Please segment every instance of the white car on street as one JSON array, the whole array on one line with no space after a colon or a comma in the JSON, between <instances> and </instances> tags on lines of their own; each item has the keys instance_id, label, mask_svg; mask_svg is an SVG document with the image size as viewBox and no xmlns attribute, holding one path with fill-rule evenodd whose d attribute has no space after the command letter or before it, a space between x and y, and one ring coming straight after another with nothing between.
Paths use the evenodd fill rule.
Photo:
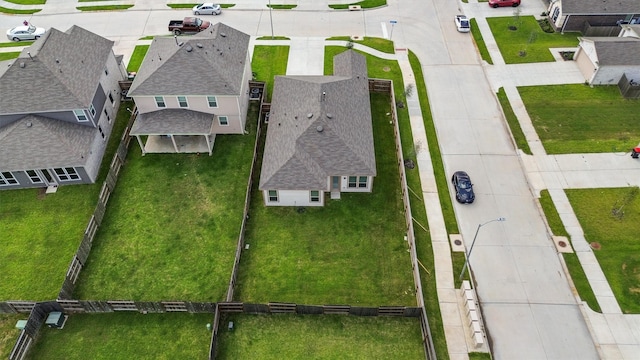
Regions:
<instances>
[{"instance_id":1,"label":"white car on street","mask_svg":"<svg viewBox=\"0 0 640 360\"><path fill-rule=\"evenodd\" d=\"M8 39L13 41L30 40L36 40L42 36L47 31L43 28L37 27L33 25L29 24L27 25L18 26L8 30L6 34Z\"/></svg>"},{"instance_id":2,"label":"white car on street","mask_svg":"<svg viewBox=\"0 0 640 360\"><path fill-rule=\"evenodd\" d=\"M221 7L219 4L209 3L203 3L197 5L193 7L193 14L196 15L217 15L221 14Z\"/></svg>"},{"instance_id":3,"label":"white car on street","mask_svg":"<svg viewBox=\"0 0 640 360\"><path fill-rule=\"evenodd\" d=\"M469 32L470 30L470 22L468 18L464 15L456 15L455 18L455 23L458 31L461 32Z\"/></svg>"}]
</instances>

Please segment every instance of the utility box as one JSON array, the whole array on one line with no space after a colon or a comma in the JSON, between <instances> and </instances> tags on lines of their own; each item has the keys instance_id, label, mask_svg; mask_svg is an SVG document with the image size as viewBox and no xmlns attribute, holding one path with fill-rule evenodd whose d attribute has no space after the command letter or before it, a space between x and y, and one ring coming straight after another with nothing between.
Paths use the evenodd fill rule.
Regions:
<instances>
[{"instance_id":1,"label":"utility box","mask_svg":"<svg viewBox=\"0 0 640 360\"><path fill-rule=\"evenodd\" d=\"M65 318L64 314L61 312L50 312L48 316L45 323L48 326L52 328L62 328Z\"/></svg>"}]
</instances>

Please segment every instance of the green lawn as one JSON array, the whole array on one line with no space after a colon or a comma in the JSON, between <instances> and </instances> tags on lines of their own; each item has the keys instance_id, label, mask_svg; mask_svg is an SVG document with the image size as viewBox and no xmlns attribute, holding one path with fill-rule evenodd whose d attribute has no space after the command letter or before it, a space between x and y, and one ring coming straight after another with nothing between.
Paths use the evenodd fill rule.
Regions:
<instances>
[{"instance_id":1,"label":"green lawn","mask_svg":"<svg viewBox=\"0 0 640 360\"><path fill-rule=\"evenodd\" d=\"M46 3L46 0L6 0L7 2L15 4L24 5L41 5Z\"/></svg>"},{"instance_id":2,"label":"green lawn","mask_svg":"<svg viewBox=\"0 0 640 360\"><path fill-rule=\"evenodd\" d=\"M135 5L106 5L104 6L82 6L76 7L77 10L84 11L116 11L125 10L134 6Z\"/></svg>"},{"instance_id":3,"label":"green lawn","mask_svg":"<svg viewBox=\"0 0 640 360\"><path fill-rule=\"evenodd\" d=\"M280 4L276 4L274 5L267 5L267 7L271 7L273 9L284 10L288 10L293 9L297 7L297 5L293 4L292 5Z\"/></svg>"},{"instance_id":4,"label":"green lawn","mask_svg":"<svg viewBox=\"0 0 640 360\"><path fill-rule=\"evenodd\" d=\"M127 66L127 72L136 72L138 71L145 56L150 46L151 45L137 45L134 50Z\"/></svg>"},{"instance_id":5,"label":"green lawn","mask_svg":"<svg viewBox=\"0 0 640 360\"><path fill-rule=\"evenodd\" d=\"M20 330L16 329L15 325L18 320L25 320L28 318L28 314L0 314L0 359L8 359L10 354L17 339L20 334Z\"/></svg>"},{"instance_id":6,"label":"green lawn","mask_svg":"<svg viewBox=\"0 0 640 360\"><path fill-rule=\"evenodd\" d=\"M36 341L29 354L28 359L69 360L79 360L90 359L94 360L163 359L206 359L208 356L211 333L205 325L212 322L213 318L212 314L198 314L176 313L152 314L143 315L136 312L115 312L117 313L71 315L63 330L42 327L40 338Z\"/></svg>"},{"instance_id":7,"label":"green lawn","mask_svg":"<svg viewBox=\"0 0 640 360\"><path fill-rule=\"evenodd\" d=\"M363 40L352 41L355 43L363 45L382 52L387 53L394 54L395 50L394 43L389 40L381 38L368 37L364 37ZM325 40L351 41L351 38L347 36L338 36L336 37L331 37Z\"/></svg>"},{"instance_id":8,"label":"green lawn","mask_svg":"<svg viewBox=\"0 0 640 360\"><path fill-rule=\"evenodd\" d=\"M2 7L0 5L0 13L13 14L33 14L38 12L42 10L41 9L23 10L19 10Z\"/></svg>"},{"instance_id":9,"label":"green lawn","mask_svg":"<svg viewBox=\"0 0 640 360\"><path fill-rule=\"evenodd\" d=\"M148 154L143 157L136 141L132 141L126 163L122 170L115 190L111 197L102 225L96 236L91 254L77 284L76 297L83 299L184 300L201 301L221 301L226 294L242 217L242 212L255 137L255 113L248 116L247 129L250 135L217 135L212 157L205 154Z\"/></svg>"},{"instance_id":10,"label":"green lawn","mask_svg":"<svg viewBox=\"0 0 640 360\"><path fill-rule=\"evenodd\" d=\"M167 4L167 6L173 9L190 9L199 3L174 3L172 4ZM232 7L236 5L234 4L219 4L221 8L230 8ZM88 0L86 1L90 1L92 0Z\"/></svg>"},{"instance_id":11,"label":"green lawn","mask_svg":"<svg viewBox=\"0 0 640 360\"><path fill-rule=\"evenodd\" d=\"M581 299L586 301L590 308L597 312L601 312L599 305L577 256L575 253L562 253L564 259L574 284ZM555 206L549 194L548 190L543 190L539 200L552 233L557 236L564 236L570 239L569 235L566 231Z\"/></svg>"},{"instance_id":12,"label":"green lawn","mask_svg":"<svg viewBox=\"0 0 640 360\"><path fill-rule=\"evenodd\" d=\"M513 17L498 17L486 19L489 25L506 64L522 63L545 62L550 62L555 61L551 53L548 49L559 47L577 47L579 33L547 33L543 31L538 23L533 16L521 16L517 19ZM518 30L510 30L509 26L515 26Z\"/></svg>"},{"instance_id":13,"label":"green lawn","mask_svg":"<svg viewBox=\"0 0 640 360\"><path fill-rule=\"evenodd\" d=\"M333 4L329 5L330 8L335 9L347 9L349 5L360 5L362 9L369 8L373 8L385 6L388 2L385 0L363 0L363 1L351 3L349 4Z\"/></svg>"},{"instance_id":14,"label":"green lawn","mask_svg":"<svg viewBox=\"0 0 640 360\"><path fill-rule=\"evenodd\" d=\"M302 304L345 304L370 306L385 305L415 305L407 244L403 241L404 229L398 176L394 151L392 127L385 114L389 111L388 96L373 94L372 101L377 172L372 194L343 193L341 201L327 200L323 208L308 208L302 214L292 207L264 207L261 191L254 189L246 239L252 248L243 254L235 299L247 302L294 302Z\"/></svg>"},{"instance_id":15,"label":"green lawn","mask_svg":"<svg viewBox=\"0 0 640 360\"><path fill-rule=\"evenodd\" d=\"M16 42L12 41L10 42L6 42L0 43L0 48L11 47L19 47L28 46L32 44L33 44L34 41L22 41Z\"/></svg>"},{"instance_id":16,"label":"green lawn","mask_svg":"<svg viewBox=\"0 0 640 360\"><path fill-rule=\"evenodd\" d=\"M624 313L640 313L640 258L640 241L637 236L640 231L640 203L637 186L626 188L596 189L578 189L566 190L567 195L584 231L585 237L589 243L598 242L602 248L594 252L621 308ZM613 216L616 212L620 216Z\"/></svg>"},{"instance_id":17,"label":"green lawn","mask_svg":"<svg viewBox=\"0 0 640 360\"><path fill-rule=\"evenodd\" d=\"M522 150L526 154L532 155L532 153L530 149L526 138L518 120L513 110L505 92L504 88L500 88L497 94L497 97L500 103L511 133L513 137L517 147Z\"/></svg>"},{"instance_id":18,"label":"green lawn","mask_svg":"<svg viewBox=\"0 0 640 360\"><path fill-rule=\"evenodd\" d=\"M425 359L424 351L422 346L419 319L415 318L380 317L363 317L339 315L281 315L235 315L226 317L220 326L217 359L221 360L232 359L346 359ZM229 320L234 322L234 329L230 332L226 326Z\"/></svg>"},{"instance_id":19,"label":"green lawn","mask_svg":"<svg viewBox=\"0 0 640 360\"><path fill-rule=\"evenodd\" d=\"M2 276L0 283L0 300L33 300L38 301L56 298L64 279L68 266L82 239L86 226L95 207L99 191L129 116L126 107L132 105L125 103L121 107L96 184L61 186L55 194L44 195L44 189L35 189L0 191L0 218L2 222L3 241L0 247L0 272Z\"/></svg>"},{"instance_id":20,"label":"green lawn","mask_svg":"<svg viewBox=\"0 0 640 360\"><path fill-rule=\"evenodd\" d=\"M289 50L289 46L255 46L253 51L252 64L252 69L255 74L256 80L267 82L267 92L265 101L269 103L272 94L274 81L274 76L279 75L285 75L288 60Z\"/></svg>"},{"instance_id":21,"label":"green lawn","mask_svg":"<svg viewBox=\"0 0 640 360\"><path fill-rule=\"evenodd\" d=\"M581 84L573 85L560 85L525 87L518 88L527 110L547 153L552 154L576 153L613 152L625 152L636 146L640 137L640 127L638 127L636 114L639 104L635 101L622 98L616 86L597 86L592 88Z\"/></svg>"},{"instance_id":22,"label":"green lawn","mask_svg":"<svg viewBox=\"0 0 640 360\"><path fill-rule=\"evenodd\" d=\"M0 54L0 61L8 60L17 58L20 54L20 52L3 52L1 53Z\"/></svg>"},{"instance_id":23,"label":"green lawn","mask_svg":"<svg viewBox=\"0 0 640 360\"><path fill-rule=\"evenodd\" d=\"M489 64L493 64L493 62L490 55L485 42L479 29L477 25L477 22L475 18L470 18L471 33L475 42L477 49L481 56L481 58Z\"/></svg>"}]
</instances>

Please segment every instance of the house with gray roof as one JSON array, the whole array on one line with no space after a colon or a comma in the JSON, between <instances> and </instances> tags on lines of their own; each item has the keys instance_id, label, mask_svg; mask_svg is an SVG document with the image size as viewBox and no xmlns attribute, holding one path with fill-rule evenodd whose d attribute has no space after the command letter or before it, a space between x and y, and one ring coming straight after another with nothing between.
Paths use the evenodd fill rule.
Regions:
<instances>
[{"instance_id":1,"label":"house with gray roof","mask_svg":"<svg viewBox=\"0 0 640 360\"><path fill-rule=\"evenodd\" d=\"M264 203L268 206L324 206L326 194L330 194L331 199L339 199L342 192L371 192L376 171L372 123L366 60L362 55L350 50L334 56L334 76L278 76L275 80L260 178L259 188L263 193Z\"/></svg>"},{"instance_id":2,"label":"house with gray roof","mask_svg":"<svg viewBox=\"0 0 640 360\"><path fill-rule=\"evenodd\" d=\"M113 52L113 42L77 26L73 26L65 32L52 28L30 46L24 49L18 58L0 63L0 167L0 190L43 187L53 192L60 185L92 183L96 181L102 160L116 117L120 101L120 89L118 81L125 79L126 71Z\"/></svg>"},{"instance_id":3,"label":"house with gray roof","mask_svg":"<svg viewBox=\"0 0 640 360\"><path fill-rule=\"evenodd\" d=\"M554 0L549 3L548 11L550 23L554 27L556 31L565 32L580 32L588 36L587 30L591 27L600 27L615 26L623 24L631 24L640 23L640 1L636 0Z\"/></svg>"},{"instance_id":4,"label":"house with gray roof","mask_svg":"<svg viewBox=\"0 0 640 360\"><path fill-rule=\"evenodd\" d=\"M619 37L584 37L580 38L579 46L574 56L574 58L580 70L585 77L585 81L593 85L617 85L624 73L631 74L638 74L640 70L640 39L637 34L640 29L639 25L623 25ZM639 76L633 76L629 79L635 82L640 82Z\"/></svg>"},{"instance_id":5,"label":"house with gray roof","mask_svg":"<svg viewBox=\"0 0 640 360\"><path fill-rule=\"evenodd\" d=\"M171 38L157 37L153 40L128 93L136 103L138 113L131 130L130 134L136 137L143 153L212 153L216 134L244 134L249 96L249 82L252 78L249 50L250 36L219 22L197 35Z\"/></svg>"}]
</instances>

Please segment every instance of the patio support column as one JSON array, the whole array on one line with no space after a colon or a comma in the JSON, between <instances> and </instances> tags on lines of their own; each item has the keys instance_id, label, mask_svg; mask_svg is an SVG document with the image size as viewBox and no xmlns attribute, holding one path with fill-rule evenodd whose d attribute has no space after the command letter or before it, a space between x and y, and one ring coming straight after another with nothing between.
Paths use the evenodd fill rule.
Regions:
<instances>
[{"instance_id":1,"label":"patio support column","mask_svg":"<svg viewBox=\"0 0 640 360\"><path fill-rule=\"evenodd\" d=\"M136 135L136 138L138 142L140 147L141 147L142 155L144 156L146 154L144 145L141 139L140 135Z\"/></svg>"},{"instance_id":2,"label":"patio support column","mask_svg":"<svg viewBox=\"0 0 640 360\"><path fill-rule=\"evenodd\" d=\"M206 134L204 135L208 150L209 156L213 155L212 154L212 149L209 137L210 136Z\"/></svg>"},{"instance_id":3,"label":"patio support column","mask_svg":"<svg viewBox=\"0 0 640 360\"><path fill-rule=\"evenodd\" d=\"M171 139L174 147L175 152L178 153L179 151L178 152L178 147L175 141L175 139L174 135L171 135Z\"/></svg>"}]
</instances>

